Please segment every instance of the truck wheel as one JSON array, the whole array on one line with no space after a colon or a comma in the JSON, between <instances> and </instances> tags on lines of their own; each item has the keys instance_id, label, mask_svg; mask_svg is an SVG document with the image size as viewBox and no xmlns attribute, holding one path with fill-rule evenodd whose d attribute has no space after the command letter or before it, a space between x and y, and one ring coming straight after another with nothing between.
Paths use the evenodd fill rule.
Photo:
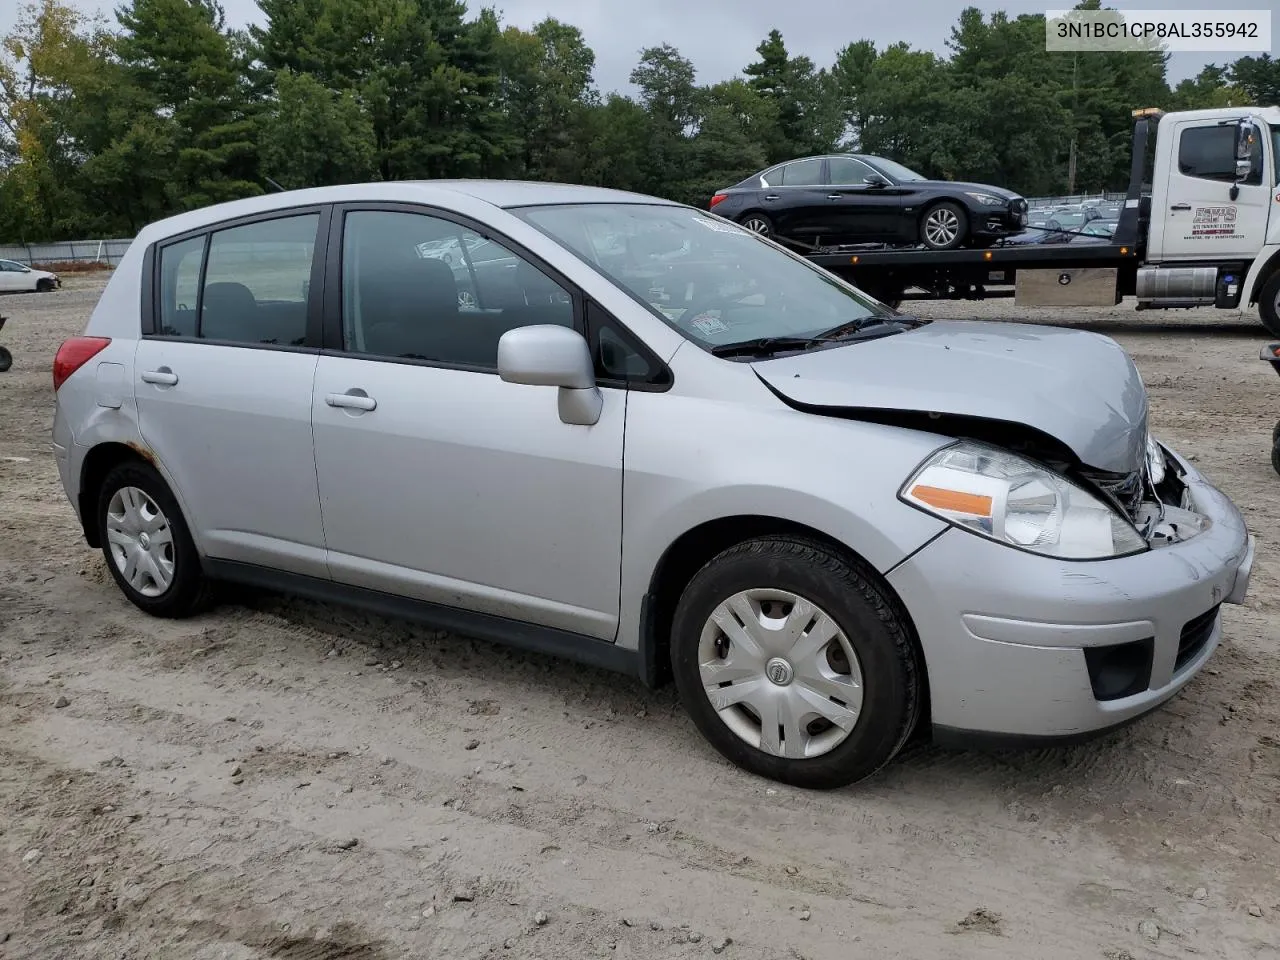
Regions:
<instances>
[{"instance_id":1,"label":"truck wheel","mask_svg":"<svg viewBox=\"0 0 1280 960\"><path fill-rule=\"evenodd\" d=\"M869 777L896 754L911 734L921 710L924 681L907 622L876 575L824 546L801 538L774 536L752 540L724 550L693 577L679 601L672 626L672 667L680 698L698 729L724 757L752 773L800 787L829 790Z\"/></svg>"},{"instance_id":2,"label":"truck wheel","mask_svg":"<svg viewBox=\"0 0 1280 960\"><path fill-rule=\"evenodd\" d=\"M920 239L929 249L944 250L953 249L962 245L967 238L968 232L968 215L962 206L952 201L943 201L927 209L921 220L920 231Z\"/></svg>"},{"instance_id":3,"label":"truck wheel","mask_svg":"<svg viewBox=\"0 0 1280 960\"><path fill-rule=\"evenodd\" d=\"M1272 335L1280 337L1280 269L1276 269L1262 286L1259 298L1259 311L1262 322L1266 328Z\"/></svg>"}]
</instances>

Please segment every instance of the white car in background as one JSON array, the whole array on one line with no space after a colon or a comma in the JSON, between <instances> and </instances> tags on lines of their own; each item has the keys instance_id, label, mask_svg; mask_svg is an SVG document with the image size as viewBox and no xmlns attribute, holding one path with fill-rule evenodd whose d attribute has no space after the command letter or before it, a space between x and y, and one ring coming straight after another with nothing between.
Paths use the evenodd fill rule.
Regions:
<instances>
[{"instance_id":1,"label":"white car in background","mask_svg":"<svg viewBox=\"0 0 1280 960\"><path fill-rule=\"evenodd\" d=\"M48 292L62 285L57 274L45 271L37 270L16 261L0 259L0 292Z\"/></svg>"}]
</instances>

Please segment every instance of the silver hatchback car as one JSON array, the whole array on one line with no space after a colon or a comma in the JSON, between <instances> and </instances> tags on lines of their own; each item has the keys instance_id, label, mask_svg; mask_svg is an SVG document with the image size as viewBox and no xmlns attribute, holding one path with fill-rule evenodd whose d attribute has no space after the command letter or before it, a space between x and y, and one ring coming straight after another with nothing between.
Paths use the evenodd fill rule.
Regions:
<instances>
[{"instance_id":1,"label":"silver hatchback car","mask_svg":"<svg viewBox=\"0 0 1280 960\"><path fill-rule=\"evenodd\" d=\"M1238 509L1184 459L1149 435L1147 395L1131 358L1109 337L1030 325L926 321L893 311L792 253L708 212L654 198L610 190L526 182L434 181L349 185L268 195L201 209L147 226L114 272L82 336L64 342L55 360L54 455L71 504L123 593L144 612L183 617L203 608L218 584L251 584L356 605L629 673L654 686L672 678L695 725L726 758L753 772L791 784L828 789L867 777L892 758L916 728L958 746L1069 739L1110 729L1158 707L1197 674L1219 643L1220 605L1244 599L1254 547Z\"/></svg>"}]
</instances>

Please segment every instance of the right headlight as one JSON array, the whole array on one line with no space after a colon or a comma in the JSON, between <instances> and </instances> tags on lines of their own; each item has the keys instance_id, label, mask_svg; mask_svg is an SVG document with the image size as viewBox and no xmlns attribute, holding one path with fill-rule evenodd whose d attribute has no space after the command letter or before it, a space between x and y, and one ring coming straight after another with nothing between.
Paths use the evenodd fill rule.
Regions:
<instances>
[{"instance_id":1,"label":"right headlight","mask_svg":"<svg viewBox=\"0 0 1280 960\"><path fill-rule=\"evenodd\" d=\"M1075 560L1106 559L1148 550L1147 543L1124 515L1085 488L1052 471L1010 451L971 441L961 441L934 454L904 483L899 495L907 502L967 531L1041 555Z\"/></svg>"}]
</instances>

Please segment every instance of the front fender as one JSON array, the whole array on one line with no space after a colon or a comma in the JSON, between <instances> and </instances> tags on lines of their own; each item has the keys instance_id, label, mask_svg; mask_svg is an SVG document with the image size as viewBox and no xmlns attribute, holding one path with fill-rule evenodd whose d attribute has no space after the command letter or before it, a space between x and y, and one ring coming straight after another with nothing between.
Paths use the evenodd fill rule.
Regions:
<instances>
[{"instance_id":1,"label":"front fender","mask_svg":"<svg viewBox=\"0 0 1280 960\"><path fill-rule=\"evenodd\" d=\"M625 463L619 645L636 649L640 643L642 610L654 573L669 547L685 533L711 521L742 516L771 518L809 527L848 547L878 571L886 572L945 528L945 522L907 506L896 497L899 487L923 460L951 439L923 432L796 411L778 404L777 408L737 406L700 398L636 393L629 398Z\"/></svg>"}]
</instances>

